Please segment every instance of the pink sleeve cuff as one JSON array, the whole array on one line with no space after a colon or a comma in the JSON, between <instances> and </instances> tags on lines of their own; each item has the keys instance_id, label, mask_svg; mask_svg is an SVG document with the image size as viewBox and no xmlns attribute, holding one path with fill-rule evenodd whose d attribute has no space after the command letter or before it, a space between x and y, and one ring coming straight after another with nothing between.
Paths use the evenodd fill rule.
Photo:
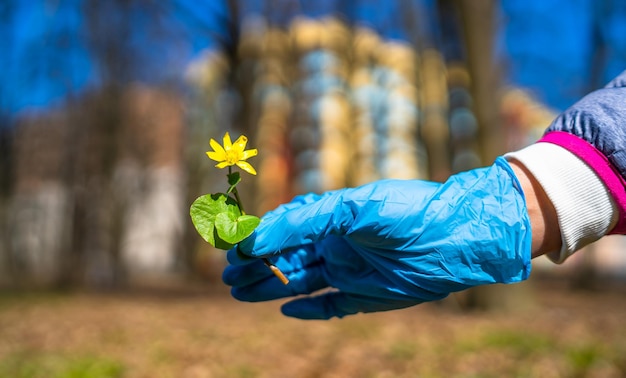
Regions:
<instances>
[{"instance_id":1,"label":"pink sleeve cuff","mask_svg":"<svg viewBox=\"0 0 626 378\"><path fill-rule=\"evenodd\" d=\"M545 142L555 144L564 148L582 160L589 165L603 182L614 200L619 212L619 218L615 227L608 234L626 234L626 181L616 170L604 155L590 143L579 137L566 132L557 131L547 133L537 142Z\"/></svg>"}]
</instances>

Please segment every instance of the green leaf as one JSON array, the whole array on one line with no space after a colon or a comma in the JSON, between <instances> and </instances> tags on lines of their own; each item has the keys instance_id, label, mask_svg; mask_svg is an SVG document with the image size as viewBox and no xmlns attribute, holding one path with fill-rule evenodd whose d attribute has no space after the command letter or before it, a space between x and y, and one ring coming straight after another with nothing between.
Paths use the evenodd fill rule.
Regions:
<instances>
[{"instance_id":1,"label":"green leaf","mask_svg":"<svg viewBox=\"0 0 626 378\"><path fill-rule=\"evenodd\" d=\"M216 193L201 196L194 201L190 208L190 215L195 228L202 238L215 247L226 250L232 248L234 243L227 242L220 236L215 226L216 218L219 214L234 214L236 218L241 215L238 207L236 201L224 193Z\"/></svg>"},{"instance_id":2,"label":"green leaf","mask_svg":"<svg viewBox=\"0 0 626 378\"><path fill-rule=\"evenodd\" d=\"M235 188L237 184L241 181L240 173L236 171L227 175L228 183L230 185L228 191L227 189L227 193L231 193Z\"/></svg>"},{"instance_id":3,"label":"green leaf","mask_svg":"<svg viewBox=\"0 0 626 378\"><path fill-rule=\"evenodd\" d=\"M226 242L234 244L238 243L251 235L260 222L260 218L252 215L238 215L233 212L225 212L217 215L215 221L215 227L219 236Z\"/></svg>"}]
</instances>

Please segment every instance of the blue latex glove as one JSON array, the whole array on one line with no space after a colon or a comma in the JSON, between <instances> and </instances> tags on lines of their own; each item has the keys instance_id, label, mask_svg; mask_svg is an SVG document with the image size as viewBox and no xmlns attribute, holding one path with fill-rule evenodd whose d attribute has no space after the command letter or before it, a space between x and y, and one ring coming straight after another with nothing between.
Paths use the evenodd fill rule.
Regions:
<instances>
[{"instance_id":1,"label":"blue latex glove","mask_svg":"<svg viewBox=\"0 0 626 378\"><path fill-rule=\"evenodd\" d=\"M282 310L285 315L306 319L324 319L358 313L397 309L443 298L450 293L483 284L517 282L526 279L530 273L531 245L530 223L520 186L509 164L500 157L493 166L454 175L444 184L415 180L384 180L351 189L344 189L323 194L302 196L266 215L254 234L228 253L231 264L223 273L223 282L232 286L232 296L243 301L262 301L313 293L321 289L334 288L321 294L301 297L284 304ZM284 286L260 260L250 257L269 257L289 277L290 283Z\"/></svg>"}]
</instances>

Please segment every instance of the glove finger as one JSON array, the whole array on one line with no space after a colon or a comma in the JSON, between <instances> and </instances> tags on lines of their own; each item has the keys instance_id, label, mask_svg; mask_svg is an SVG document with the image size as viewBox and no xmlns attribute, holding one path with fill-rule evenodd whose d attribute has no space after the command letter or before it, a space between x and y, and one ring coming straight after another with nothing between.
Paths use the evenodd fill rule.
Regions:
<instances>
[{"instance_id":1,"label":"glove finger","mask_svg":"<svg viewBox=\"0 0 626 378\"><path fill-rule=\"evenodd\" d=\"M288 211L293 210L303 205L309 204L314 202L325 196L331 195L333 192L327 192L322 195L314 193L296 196L290 203L282 204L275 209L268 212L263 216L263 221L267 221L267 220L280 215ZM227 256L228 262L232 265L244 265L256 261L256 258L252 257L241 252L243 250L250 251L254 247L256 236L256 232L241 242L234 248L228 251Z\"/></svg>"},{"instance_id":2,"label":"glove finger","mask_svg":"<svg viewBox=\"0 0 626 378\"><path fill-rule=\"evenodd\" d=\"M280 214L264 218L252 236L239 244L239 252L252 257L259 257L275 255L305 245L314 243L323 239L330 234L341 234L344 228L354 218L350 209L342 205L342 193L350 189L344 189L316 197L316 196L307 197L310 202L285 207ZM239 263L245 259L236 256L231 256L233 262Z\"/></svg>"},{"instance_id":3,"label":"glove finger","mask_svg":"<svg viewBox=\"0 0 626 378\"><path fill-rule=\"evenodd\" d=\"M241 252L241 248L245 248L250 249L250 247L245 247L245 245L254 245L254 239L256 236L255 232L249 237L241 242L235 247L229 250L226 254L227 261L232 265L236 266L240 266L257 262L259 258L252 257Z\"/></svg>"},{"instance_id":4,"label":"glove finger","mask_svg":"<svg viewBox=\"0 0 626 378\"><path fill-rule=\"evenodd\" d=\"M273 272L260 259L247 257L247 260L252 260L252 263L241 265L231 265L225 268L222 278L225 284L232 286L244 286L251 285L274 276ZM313 245L308 248L301 248L295 251L281 255L274 263L285 275L289 276L292 272L300 270L312 264L316 264L319 258L315 254Z\"/></svg>"},{"instance_id":5,"label":"glove finger","mask_svg":"<svg viewBox=\"0 0 626 378\"><path fill-rule=\"evenodd\" d=\"M294 271L288 274L289 282L286 286L277 277L270 277L245 286L236 286L232 288L231 293L233 297L241 301L254 302L271 300L305 294L309 294L313 292L327 287L328 285L323 273L321 265L315 265Z\"/></svg>"},{"instance_id":6,"label":"glove finger","mask_svg":"<svg viewBox=\"0 0 626 378\"><path fill-rule=\"evenodd\" d=\"M269 268L259 259L254 259L254 262L249 264L240 266L230 265L225 268L222 274L222 280L226 285L233 286L246 286L273 276L273 274ZM288 274L284 270L283 273Z\"/></svg>"},{"instance_id":7,"label":"glove finger","mask_svg":"<svg viewBox=\"0 0 626 378\"><path fill-rule=\"evenodd\" d=\"M325 320L334 317L341 318L348 315L352 315L361 312L366 313L370 312L385 311L404 308L422 303L422 301L416 300L403 300L379 298L361 295L358 295L334 291L317 296L302 298L291 301L284 304L281 309L282 313L287 316L303 319L314 320L312 319Z\"/></svg>"}]
</instances>

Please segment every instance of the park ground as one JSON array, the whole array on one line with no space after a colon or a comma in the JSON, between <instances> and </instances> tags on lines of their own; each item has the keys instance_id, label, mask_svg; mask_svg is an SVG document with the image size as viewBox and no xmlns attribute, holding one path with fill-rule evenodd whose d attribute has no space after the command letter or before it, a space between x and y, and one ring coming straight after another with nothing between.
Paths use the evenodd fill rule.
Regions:
<instances>
[{"instance_id":1,"label":"park ground","mask_svg":"<svg viewBox=\"0 0 626 378\"><path fill-rule=\"evenodd\" d=\"M455 298L398 311L354 316L330 321L301 321L280 315L280 301L258 304L241 303L232 299L221 284L184 290L94 293L82 291L67 293L7 293L0 295L0 377L92 378L111 377L273 377L542 377L626 377L626 291L620 286L597 290L573 291L565 286L543 281L532 283L533 305L517 311L461 311L452 304Z\"/></svg>"}]
</instances>

